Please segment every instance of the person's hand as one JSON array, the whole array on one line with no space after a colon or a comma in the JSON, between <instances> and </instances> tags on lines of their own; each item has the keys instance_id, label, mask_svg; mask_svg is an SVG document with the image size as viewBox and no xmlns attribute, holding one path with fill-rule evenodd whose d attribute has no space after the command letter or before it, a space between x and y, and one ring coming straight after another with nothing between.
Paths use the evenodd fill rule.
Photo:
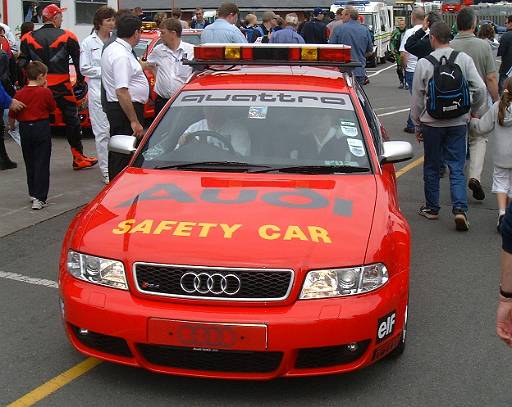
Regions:
<instances>
[{"instance_id":1,"label":"person's hand","mask_svg":"<svg viewBox=\"0 0 512 407\"><path fill-rule=\"evenodd\" d=\"M25 104L13 98L11 104L9 108L15 112L17 112L23 110L26 106Z\"/></svg>"},{"instance_id":2,"label":"person's hand","mask_svg":"<svg viewBox=\"0 0 512 407\"><path fill-rule=\"evenodd\" d=\"M426 32L429 28L428 17L425 17L423 21L422 27L423 31L425 31Z\"/></svg>"},{"instance_id":3,"label":"person's hand","mask_svg":"<svg viewBox=\"0 0 512 407\"><path fill-rule=\"evenodd\" d=\"M510 347L512 347L512 302L500 301L498 305L496 330L499 337L501 339Z\"/></svg>"},{"instance_id":4,"label":"person's hand","mask_svg":"<svg viewBox=\"0 0 512 407\"><path fill-rule=\"evenodd\" d=\"M133 135L139 139L144 135L144 130L141 124L137 121L133 121L130 123L133 131Z\"/></svg>"},{"instance_id":5,"label":"person's hand","mask_svg":"<svg viewBox=\"0 0 512 407\"><path fill-rule=\"evenodd\" d=\"M418 142L419 143L423 142L423 135L421 131L416 131L416 138Z\"/></svg>"}]
</instances>

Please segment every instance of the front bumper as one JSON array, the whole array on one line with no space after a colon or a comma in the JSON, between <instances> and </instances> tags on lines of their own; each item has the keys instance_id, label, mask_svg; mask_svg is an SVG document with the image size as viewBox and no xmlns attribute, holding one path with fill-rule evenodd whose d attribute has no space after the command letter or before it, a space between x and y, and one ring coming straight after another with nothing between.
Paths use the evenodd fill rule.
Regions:
<instances>
[{"instance_id":1,"label":"front bumper","mask_svg":"<svg viewBox=\"0 0 512 407\"><path fill-rule=\"evenodd\" d=\"M66 331L73 346L86 355L123 364L142 367L155 372L190 376L233 379L269 379L281 376L303 376L339 373L355 370L370 364L387 354L398 344L403 330L408 297L408 275L404 272L392 277L384 287L371 293L352 297L315 300L299 300L290 305L261 307L223 306L218 304L200 305L185 304L181 302L168 302L136 297L129 292L93 285L73 278L66 273L61 274L60 288ZM159 343L151 343L149 331L150 319L156 319L210 323L266 325L266 349L250 350L220 350L170 346ZM395 323L389 335L378 341L377 333L383 317L396 313ZM348 350L347 344L358 344L357 350Z\"/></svg>"}]
</instances>

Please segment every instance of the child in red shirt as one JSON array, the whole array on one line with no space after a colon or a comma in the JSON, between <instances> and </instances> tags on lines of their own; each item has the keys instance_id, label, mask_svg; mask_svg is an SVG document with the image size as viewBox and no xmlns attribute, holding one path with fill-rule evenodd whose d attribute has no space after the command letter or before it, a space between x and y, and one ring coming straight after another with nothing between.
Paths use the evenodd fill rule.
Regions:
<instances>
[{"instance_id":1,"label":"child in red shirt","mask_svg":"<svg viewBox=\"0 0 512 407\"><path fill-rule=\"evenodd\" d=\"M29 195L32 200L32 209L37 210L45 207L49 188L51 145L51 133L49 119L49 115L55 111L56 104L51 91L47 87L47 66L37 60L27 64L26 71L28 84L16 93L15 98L27 106L20 112L9 111L9 126L13 130L16 118L19 122L19 128L22 151L26 169Z\"/></svg>"}]
</instances>

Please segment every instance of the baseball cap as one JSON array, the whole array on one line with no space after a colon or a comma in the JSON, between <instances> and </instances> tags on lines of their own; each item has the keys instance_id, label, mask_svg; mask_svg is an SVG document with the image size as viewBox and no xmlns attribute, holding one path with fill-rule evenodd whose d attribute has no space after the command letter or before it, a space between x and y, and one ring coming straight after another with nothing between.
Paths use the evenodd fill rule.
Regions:
<instances>
[{"instance_id":1,"label":"baseball cap","mask_svg":"<svg viewBox=\"0 0 512 407\"><path fill-rule=\"evenodd\" d=\"M44 8L42 12L42 16L47 19L51 19L52 18L56 15L62 13L68 9L66 8L61 8L54 4L50 4Z\"/></svg>"},{"instance_id":2,"label":"baseball cap","mask_svg":"<svg viewBox=\"0 0 512 407\"><path fill-rule=\"evenodd\" d=\"M313 13L314 16L318 16L320 14L325 14L325 12L322 8L316 7L318 8L314 8Z\"/></svg>"}]
</instances>

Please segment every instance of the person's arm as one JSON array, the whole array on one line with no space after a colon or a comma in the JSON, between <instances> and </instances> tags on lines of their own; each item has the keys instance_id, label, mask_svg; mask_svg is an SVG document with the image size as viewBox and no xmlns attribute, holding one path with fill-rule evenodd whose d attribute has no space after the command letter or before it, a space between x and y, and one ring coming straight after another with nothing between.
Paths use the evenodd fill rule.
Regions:
<instances>
[{"instance_id":1,"label":"person's arm","mask_svg":"<svg viewBox=\"0 0 512 407\"><path fill-rule=\"evenodd\" d=\"M92 78L101 78L101 65L94 65L93 58L93 51L90 44L87 41L82 42L80 57L80 70L81 74L87 77Z\"/></svg>"},{"instance_id":2,"label":"person's arm","mask_svg":"<svg viewBox=\"0 0 512 407\"><path fill-rule=\"evenodd\" d=\"M420 28L413 34L408 38L404 45L404 49L411 54L419 58L421 58L429 54L431 50L431 48L425 49L425 43L421 40L425 37L426 33L423 29Z\"/></svg>"},{"instance_id":3,"label":"person's arm","mask_svg":"<svg viewBox=\"0 0 512 407\"><path fill-rule=\"evenodd\" d=\"M71 57L74 67L75 65L76 77L76 83L82 83L85 79L83 75L80 70L80 46L77 37L72 33L68 31L68 38L67 43L68 51Z\"/></svg>"},{"instance_id":4,"label":"person's arm","mask_svg":"<svg viewBox=\"0 0 512 407\"><path fill-rule=\"evenodd\" d=\"M474 118L476 117L471 118L470 125L471 130L478 134L484 134L488 133L494 129L496 120L497 104L495 104L480 118Z\"/></svg>"},{"instance_id":5,"label":"person's arm","mask_svg":"<svg viewBox=\"0 0 512 407\"><path fill-rule=\"evenodd\" d=\"M428 60L422 59L417 63L413 80L411 107L411 118L417 130L421 124L420 119L424 109L425 103L425 97L427 85L427 64L431 64ZM422 137L421 132L417 131L416 134L418 141L422 141Z\"/></svg>"},{"instance_id":6,"label":"person's arm","mask_svg":"<svg viewBox=\"0 0 512 407\"><path fill-rule=\"evenodd\" d=\"M120 105L123 111L130 121L130 125L133 131L133 135L138 138L140 138L143 136L144 132L143 128L139 121L134 108L128 88L120 88L116 90L116 94Z\"/></svg>"},{"instance_id":7,"label":"person's arm","mask_svg":"<svg viewBox=\"0 0 512 407\"><path fill-rule=\"evenodd\" d=\"M373 53L373 42L372 40L370 31L367 29L366 28L367 40L367 45L365 53L365 57L370 57Z\"/></svg>"},{"instance_id":8,"label":"person's arm","mask_svg":"<svg viewBox=\"0 0 512 407\"><path fill-rule=\"evenodd\" d=\"M499 302L497 310L497 316L496 329L498 337L504 341L508 346L512 347L512 298L507 298L500 293L499 298ZM502 248L501 257L501 267L500 290L506 293L512 293L512 254ZM506 237L507 231L503 231L503 241ZM509 215L505 215L507 218Z\"/></svg>"},{"instance_id":9,"label":"person's arm","mask_svg":"<svg viewBox=\"0 0 512 407\"><path fill-rule=\"evenodd\" d=\"M493 102L499 101L498 81L496 72L494 72L489 74L486 77L486 83L487 89L491 97Z\"/></svg>"},{"instance_id":10,"label":"person's arm","mask_svg":"<svg viewBox=\"0 0 512 407\"><path fill-rule=\"evenodd\" d=\"M465 68L465 77L468 83L471 96L471 111L474 115L481 109L483 105L487 103L487 89L484 82L480 76L477 70L473 59L466 54L462 53L457 56L457 60L460 60L464 64Z\"/></svg>"},{"instance_id":11,"label":"person's arm","mask_svg":"<svg viewBox=\"0 0 512 407\"><path fill-rule=\"evenodd\" d=\"M502 56L506 54L508 50L509 44L508 40L507 42L507 37L505 33L505 38L502 38L500 42L500 44L498 48L497 56ZM511 38L512 36L512 35L510 36Z\"/></svg>"}]
</instances>

